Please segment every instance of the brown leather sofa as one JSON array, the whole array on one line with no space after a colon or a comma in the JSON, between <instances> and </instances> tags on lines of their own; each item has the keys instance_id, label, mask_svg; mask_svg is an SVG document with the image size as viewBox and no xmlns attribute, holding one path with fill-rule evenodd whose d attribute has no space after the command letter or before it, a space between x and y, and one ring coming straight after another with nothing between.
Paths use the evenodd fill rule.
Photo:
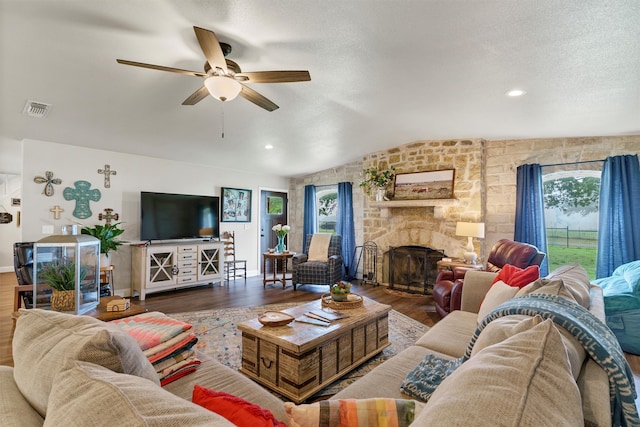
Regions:
<instances>
[{"instance_id":1,"label":"brown leather sofa","mask_svg":"<svg viewBox=\"0 0 640 427\"><path fill-rule=\"evenodd\" d=\"M505 264L509 264L523 269L531 265L540 265L545 257L545 253L539 251L535 246L506 239L502 239L495 243L490 252L486 262L485 270L491 272L499 272ZM463 267L457 267L450 271L447 270L439 272L434 286L432 296L435 302L436 310L441 317L444 317L452 311L460 309L464 275L470 269Z\"/></svg>"}]
</instances>

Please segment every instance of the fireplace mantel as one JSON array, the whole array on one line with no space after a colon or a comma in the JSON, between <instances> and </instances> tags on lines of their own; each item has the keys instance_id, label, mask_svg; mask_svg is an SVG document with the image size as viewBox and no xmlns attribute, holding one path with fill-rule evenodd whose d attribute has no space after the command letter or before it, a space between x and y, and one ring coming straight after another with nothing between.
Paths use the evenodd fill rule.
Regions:
<instances>
[{"instance_id":1,"label":"fireplace mantel","mask_svg":"<svg viewBox=\"0 0 640 427\"><path fill-rule=\"evenodd\" d=\"M449 199L439 199L417 200L394 200L377 202L373 201L369 202L369 207L381 208L381 217L390 217L390 209L397 208L404 208L421 207L434 208L434 216L437 218L442 218L446 216L447 207L457 205L460 199L454 198Z\"/></svg>"}]
</instances>

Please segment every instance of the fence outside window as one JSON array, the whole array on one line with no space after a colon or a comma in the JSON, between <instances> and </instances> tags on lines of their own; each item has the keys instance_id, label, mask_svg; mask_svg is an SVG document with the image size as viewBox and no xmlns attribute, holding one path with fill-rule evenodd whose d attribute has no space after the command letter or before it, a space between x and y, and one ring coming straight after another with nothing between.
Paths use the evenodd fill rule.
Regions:
<instances>
[{"instance_id":1,"label":"fence outside window","mask_svg":"<svg viewBox=\"0 0 640 427\"><path fill-rule=\"evenodd\" d=\"M597 248L597 240L598 230L573 230L568 227L564 228L546 228L547 240L547 245L552 246L576 247L585 248Z\"/></svg>"}]
</instances>

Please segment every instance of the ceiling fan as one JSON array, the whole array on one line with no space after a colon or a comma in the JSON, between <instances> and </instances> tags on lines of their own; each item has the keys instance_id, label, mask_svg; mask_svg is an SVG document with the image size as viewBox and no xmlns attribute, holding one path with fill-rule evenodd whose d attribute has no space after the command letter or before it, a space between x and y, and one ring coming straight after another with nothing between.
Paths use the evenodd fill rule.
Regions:
<instances>
[{"instance_id":1,"label":"ceiling fan","mask_svg":"<svg viewBox=\"0 0 640 427\"><path fill-rule=\"evenodd\" d=\"M182 105L194 105L201 101L209 94L222 102L232 100L238 95L269 111L273 111L280 107L254 90L245 85L245 83L275 83L311 81L309 71L270 71L242 72L238 64L226 57L231 51L231 46L220 42L213 31L194 26L196 37L207 60L204 65L204 72L199 72L118 59L118 63L128 65L200 77L204 79L204 85L183 101Z\"/></svg>"}]
</instances>

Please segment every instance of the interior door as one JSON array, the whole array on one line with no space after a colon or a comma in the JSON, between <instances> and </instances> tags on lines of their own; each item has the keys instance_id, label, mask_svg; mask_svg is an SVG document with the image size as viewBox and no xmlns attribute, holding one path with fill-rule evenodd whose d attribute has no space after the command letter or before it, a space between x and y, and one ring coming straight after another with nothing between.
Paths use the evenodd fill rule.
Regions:
<instances>
[{"instance_id":1,"label":"interior door","mask_svg":"<svg viewBox=\"0 0 640 427\"><path fill-rule=\"evenodd\" d=\"M277 224L287 225L288 211L288 194L284 192L265 190L261 190L260 197L261 197L260 204L261 208L260 217L260 254L264 253L270 248L274 248L278 242L274 232L272 231L272 227ZM259 256L260 270L262 272L262 256ZM268 269L267 273L271 273L272 264L268 263ZM288 235L284 241L288 248Z\"/></svg>"}]
</instances>

